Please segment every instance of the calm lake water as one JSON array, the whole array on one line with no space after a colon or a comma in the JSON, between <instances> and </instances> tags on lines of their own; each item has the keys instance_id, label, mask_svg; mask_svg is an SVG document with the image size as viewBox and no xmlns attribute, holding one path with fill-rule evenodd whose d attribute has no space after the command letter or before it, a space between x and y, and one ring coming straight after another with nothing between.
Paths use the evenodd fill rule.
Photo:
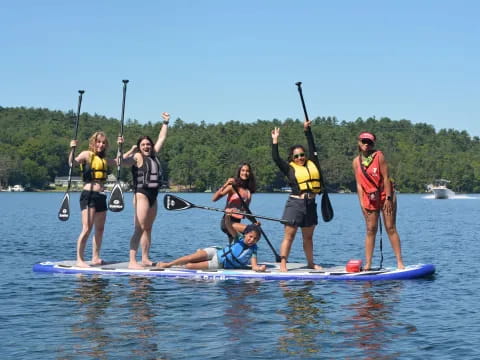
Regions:
<instances>
[{"instance_id":1,"label":"calm lake water","mask_svg":"<svg viewBox=\"0 0 480 360\"><path fill-rule=\"evenodd\" d=\"M211 281L105 276L89 277L70 275L33 273L32 267L35 262L74 259L76 239L80 230L78 192L71 195L71 219L62 223L56 217L63 193L0 193L0 227L2 232L0 262L0 351L2 359L459 359L480 359L480 321L478 300L480 263L478 246L480 238L480 195L464 195L448 200L434 200L432 196L399 194L398 226L406 264L433 263L437 268L437 274L431 279L384 282L339 282ZM219 229L220 213L201 209L168 212L161 206L154 228L152 255L153 260L168 260L208 245L225 245L226 239ZM320 223L315 234L315 259L322 265L341 265L354 258L363 258L364 227L356 195L332 194L331 198L336 216L330 223ZM126 261L133 220L130 194L126 194L127 207L122 213L108 213L102 256L107 261ZM251 208L255 214L280 218L287 194L255 194ZM284 228L277 222L263 221L265 233L278 250ZM177 194L197 205L223 207L223 201L216 203L210 201L211 194ZM292 250L290 261L304 261L301 239L298 235ZM383 235L385 266L395 266L388 238ZM259 260L273 261L274 257L263 239L260 243ZM374 265L379 266L378 236Z\"/></svg>"}]
</instances>

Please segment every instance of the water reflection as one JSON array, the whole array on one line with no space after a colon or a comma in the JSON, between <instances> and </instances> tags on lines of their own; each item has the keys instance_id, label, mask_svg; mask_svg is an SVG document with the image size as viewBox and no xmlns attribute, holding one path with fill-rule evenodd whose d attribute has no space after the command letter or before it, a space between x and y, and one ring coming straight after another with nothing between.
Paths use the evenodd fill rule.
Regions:
<instances>
[{"instance_id":1,"label":"water reflection","mask_svg":"<svg viewBox=\"0 0 480 360\"><path fill-rule=\"evenodd\" d=\"M282 353L292 356L304 358L318 357L321 352L321 345L316 339L318 335L323 334L329 331L330 322L326 316L324 309L326 302L322 297L312 295L311 290L315 287L315 282L306 282L300 285L296 283L279 282L279 284L287 303L287 307L277 312L286 318L286 333L278 338L278 350Z\"/></svg>"},{"instance_id":2,"label":"water reflection","mask_svg":"<svg viewBox=\"0 0 480 360\"><path fill-rule=\"evenodd\" d=\"M109 359L107 348L111 340L109 333L105 329L104 317L112 299L112 294L108 287L109 283L108 280L100 277L89 277L79 276L78 281L78 286L75 290L76 296L70 299L78 303L78 311L81 315L78 322L74 322L72 326L72 332L82 340L82 342L74 345L71 351L77 356L86 356L97 359Z\"/></svg>"},{"instance_id":3,"label":"water reflection","mask_svg":"<svg viewBox=\"0 0 480 360\"><path fill-rule=\"evenodd\" d=\"M132 358L139 359L160 359L158 345L155 341L158 331L155 320L156 312L154 311L155 307L155 302L154 289L152 285L153 279L144 277L129 277L129 283L131 290L127 299L128 311L132 315L121 328L127 329L122 336L130 342L134 341L134 345L131 350Z\"/></svg>"},{"instance_id":4,"label":"water reflection","mask_svg":"<svg viewBox=\"0 0 480 360\"><path fill-rule=\"evenodd\" d=\"M259 293L259 289L261 282L255 281L250 282L246 281L236 282L232 287L232 282L228 281L224 281L218 284L224 291L227 302L227 306L225 306L224 323L225 327L229 330L229 340L234 341L238 341L242 339L246 333L250 331L253 320L250 315L256 313L255 303L249 302L249 298Z\"/></svg>"},{"instance_id":5,"label":"water reflection","mask_svg":"<svg viewBox=\"0 0 480 360\"><path fill-rule=\"evenodd\" d=\"M403 287L402 281L389 283L377 283L368 282L361 284L354 284L361 286L361 291L358 300L346 306L349 309L354 310L355 314L346 321L352 325L351 329L346 330L347 344L343 344L359 350L362 354L361 359L371 359L382 360L398 358L402 355L399 351L392 352L389 346L393 339L403 336L412 332L416 332L415 326L406 324L393 319L398 319L398 315L395 315L395 304L400 302L399 295L400 291Z\"/></svg>"}]
</instances>

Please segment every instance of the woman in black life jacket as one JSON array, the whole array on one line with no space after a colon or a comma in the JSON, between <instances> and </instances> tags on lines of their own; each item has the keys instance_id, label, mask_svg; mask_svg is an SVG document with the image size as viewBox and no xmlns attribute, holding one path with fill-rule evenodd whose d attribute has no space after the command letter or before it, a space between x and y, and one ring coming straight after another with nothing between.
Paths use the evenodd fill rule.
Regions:
<instances>
[{"instance_id":1,"label":"woman in black life jacket","mask_svg":"<svg viewBox=\"0 0 480 360\"><path fill-rule=\"evenodd\" d=\"M129 269L141 269L145 267L154 265L149 256L149 252L151 244L151 236L153 224L157 213L157 198L158 192L161 186L161 166L157 156L163 146L167 136L170 115L166 112L162 113L163 122L155 145L149 136L141 136L131 150L124 154L123 158L127 163L132 164L132 170L134 193L134 199L133 197L135 212L134 217L135 229L130 241L129 264ZM141 245L142 253L142 259L141 264L137 262L136 257L139 245Z\"/></svg>"}]
</instances>

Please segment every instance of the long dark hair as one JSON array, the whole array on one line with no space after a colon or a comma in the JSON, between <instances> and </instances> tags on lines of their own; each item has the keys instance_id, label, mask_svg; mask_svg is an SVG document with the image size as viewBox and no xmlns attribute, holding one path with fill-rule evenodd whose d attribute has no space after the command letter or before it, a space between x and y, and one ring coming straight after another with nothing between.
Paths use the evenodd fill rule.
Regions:
<instances>
[{"instance_id":1,"label":"long dark hair","mask_svg":"<svg viewBox=\"0 0 480 360\"><path fill-rule=\"evenodd\" d=\"M301 148L304 153L306 153L305 147L303 145L298 144L291 146L289 149L288 158L288 162L294 161L293 160L293 153L295 149L300 148ZM307 157L306 158L307 160Z\"/></svg>"},{"instance_id":2,"label":"long dark hair","mask_svg":"<svg viewBox=\"0 0 480 360\"><path fill-rule=\"evenodd\" d=\"M248 163L244 162L238 166L235 177L235 182L237 186L242 187L249 190L251 193L255 193L256 189L256 180L251 165ZM243 166L248 166L249 170L249 176L247 180L244 180L240 178L240 173Z\"/></svg>"},{"instance_id":3,"label":"long dark hair","mask_svg":"<svg viewBox=\"0 0 480 360\"><path fill-rule=\"evenodd\" d=\"M146 135L142 136L141 135L137 141L137 144L136 144L139 151L140 151L140 143L145 139L146 139L150 142L151 146L151 152L149 156L153 158L154 157L156 156L153 140L148 136Z\"/></svg>"}]
</instances>

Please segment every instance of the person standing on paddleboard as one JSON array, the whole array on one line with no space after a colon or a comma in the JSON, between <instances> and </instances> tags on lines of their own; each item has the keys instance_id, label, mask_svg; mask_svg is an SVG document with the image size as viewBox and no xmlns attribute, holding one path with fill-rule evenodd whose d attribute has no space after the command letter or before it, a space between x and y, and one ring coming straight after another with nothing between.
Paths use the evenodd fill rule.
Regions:
<instances>
[{"instance_id":1,"label":"person standing on paddleboard","mask_svg":"<svg viewBox=\"0 0 480 360\"><path fill-rule=\"evenodd\" d=\"M232 210L226 212L225 221L225 225L234 240L233 243L223 248L211 247L199 249L194 253L180 257L168 263L163 262L157 263L157 268L169 268L173 266L184 266L188 269L195 269L199 270L206 269L212 270L221 269L249 269L262 272L266 270L266 264L259 265L257 261L257 243L261 236L261 230L257 225L253 224L247 225L242 234L233 228L231 220Z\"/></svg>"},{"instance_id":2,"label":"person standing on paddleboard","mask_svg":"<svg viewBox=\"0 0 480 360\"><path fill-rule=\"evenodd\" d=\"M225 210L233 209L244 212L248 210L244 207L244 203L248 207L251 201L252 194L256 192L256 180L250 164L246 163L242 163L237 169L235 178L228 178L224 185L217 190L212 197L212 201L216 201L227 195ZM244 217L243 215L233 214L231 220L233 228L238 232L243 232L247 225L240 222ZM221 220L220 228L229 237L229 243L232 243L233 238L228 231L225 225L225 214Z\"/></svg>"},{"instance_id":3,"label":"person standing on paddleboard","mask_svg":"<svg viewBox=\"0 0 480 360\"><path fill-rule=\"evenodd\" d=\"M318 223L317 206L315 199L317 194L321 192L320 172L316 164L317 160L313 158L315 146L312 132L311 131L311 121L305 121L303 125L309 149L308 155L305 149L302 145L293 145L289 150L288 163L280 158L278 148L278 140L280 136L280 129L276 127L271 131L272 141L272 156L274 161L283 174L287 177L289 185L292 190L287 201L282 218L289 222L285 226L284 235L280 250L280 271L287 272L287 261L298 227L302 228L303 245L308 267L317 270L322 270L321 266L314 263L313 250L313 235L315 227Z\"/></svg>"},{"instance_id":4,"label":"person standing on paddleboard","mask_svg":"<svg viewBox=\"0 0 480 360\"><path fill-rule=\"evenodd\" d=\"M128 165L132 166L133 187L134 193L133 201L135 210L134 217L134 232L130 241L129 264L129 269L141 269L145 267L154 265L149 256L151 241L152 228L157 214L157 198L162 179L162 171L161 164L157 156L163 146L167 136L170 114L164 112L161 114L163 121L156 143L155 144L149 136L141 136L136 143L123 157L123 161ZM141 245L142 253L142 259L141 264L137 262L136 257L139 245Z\"/></svg>"},{"instance_id":5,"label":"person standing on paddleboard","mask_svg":"<svg viewBox=\"0 0 480 360\"><path fill-rule=\"evenodd\" d=\"M366 260L364 270L369 270L371 266L379 218L381 210L386 230L397 260L397 266L400 270L405 268L402 257L400 238L396 228L396 221L397 201L393 185L389 176L388 165L382 152L375 149L376 136L372 133L368 132L362 132L358 137L358 149L360 154L354 159L352 164L357 186L357 192L361 208L366 224L365 251Z\"/></svg>"},{"instance_id":6,"label":"person standing on paddleboard","mask_svg":"<svg viewBox=\"0 0 480 360\"><path fill-rule=\"evenodd\" d=\"M109 143L105 132L97 131L90 137L88 150L83 151L73 159L73 150L78 144L78 140L71 140L70 146L71 150L69 156L69 164L73 165L80 164L83 175L84 186L80 196L80 201L82 229L77 241L77 254L76 265L80 267L86 267L100 265L104 263L100 256L100 252L101 248L107 212L107 199L104 190L104 185L107 178L107 174L108 166L117 166L118 162L116 159L107 159L106 154ZM94 226L95 229L92 246L92 259L90 265L84 260L84 253L87 240ZM119 136L118 143L123 142L123 138Z\"/></svg>"}]
</instances>

